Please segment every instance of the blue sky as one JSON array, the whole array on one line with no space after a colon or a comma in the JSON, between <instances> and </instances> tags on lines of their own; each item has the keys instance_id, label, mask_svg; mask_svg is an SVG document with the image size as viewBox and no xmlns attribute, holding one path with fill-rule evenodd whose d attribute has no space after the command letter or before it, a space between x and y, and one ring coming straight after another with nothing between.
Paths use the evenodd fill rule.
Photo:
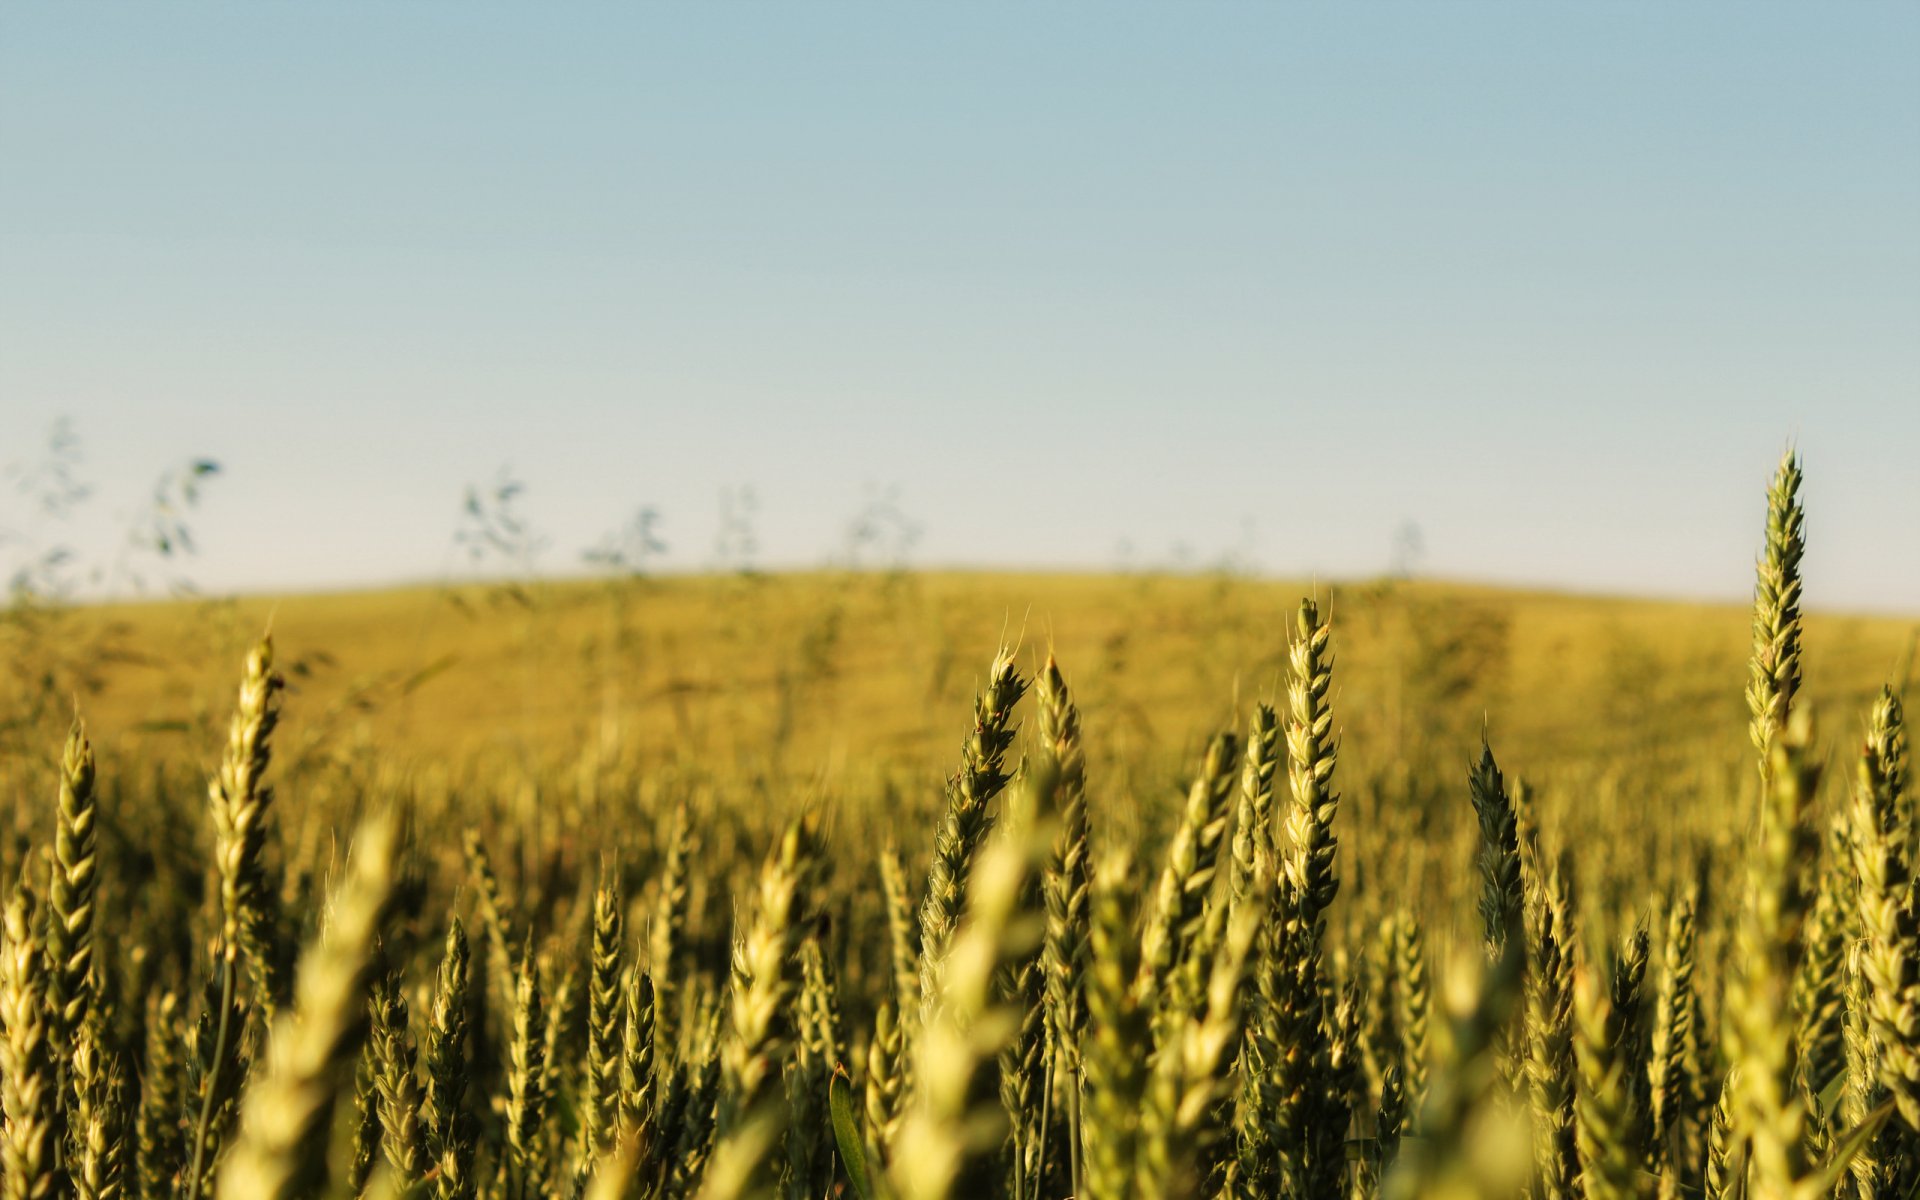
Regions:
<instances>
[{"instance_id":1,"label":"blue sky","mask_svg":"<svg viewBox=\"0 0 1920 1200\"><path fill-rule=\"evenodd\" d=\"M659 508L669 567L711 563L723 489L751 485L763 565L823 562L871 491L890 487L921 529L920 564L1113 566L1239 560L1262 571L1348 577L1385 569L1396 528L1419 524L1428 573L1627 592L1736 597L1747 592L1767 473L1790 438L1807 458L1812 602L1920 612L1920 5L872 5L9 6L0 11L0 461L31 461L55 419L71 419L97 496L68 523L48 523L0 492L0 529L106 558L154 476L190 454L225 464L195 519L202 587L258 589L439 578L460 564L451 547L463 488L510 467L555 571L643 503Z\"/></svg>"}]
</instances>

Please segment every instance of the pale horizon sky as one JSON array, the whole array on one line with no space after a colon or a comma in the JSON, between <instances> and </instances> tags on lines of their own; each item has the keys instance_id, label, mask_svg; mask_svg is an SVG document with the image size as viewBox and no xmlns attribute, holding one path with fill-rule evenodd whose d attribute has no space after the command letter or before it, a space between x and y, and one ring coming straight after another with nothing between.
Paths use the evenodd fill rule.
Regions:
<instances>
[{"instance_id":1,"label":"pale horizon sky","mask_svg":"<svg viewBox=\"0 0 1920 1200\"><path fill-rule=\"evenodd\" d=\"M0 7L0 465L34 462L57 420L72 423L95 496L68 522L44 522L0 482L0 570L52 543L107 563L155 477L193 455L216 459L184 573L213 593L442 579L463 568L453 542L463 489L511 469L556 573L643 504L659 510L667 570L712 564L723 490L753 488L759 566L817 565L844 551L846 526L870 494L889 489L922 531L911 564L1093 569L1235 562L1262 573L1345 579L1385 572L1399 527L1420 527L1420 574L1606 592L1734 599L1748 595L1770 471L1789 441L1806 459L1811 606L1920 613L1920 5L831 5L525 6L332 4Z\"/></svg>"}]
</instances>

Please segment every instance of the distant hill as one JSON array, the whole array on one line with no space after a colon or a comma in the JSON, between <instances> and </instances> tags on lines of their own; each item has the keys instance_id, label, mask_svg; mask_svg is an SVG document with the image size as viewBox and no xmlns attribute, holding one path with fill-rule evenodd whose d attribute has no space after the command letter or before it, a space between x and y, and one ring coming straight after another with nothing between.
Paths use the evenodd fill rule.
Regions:
<instances>
[{"instance_id":1,"label":"distant hill","mask_svg":"<svg viewBox=\"0 0 1920 1200\"><path fill-rule=\"evenodd\" d=\"M1018 645L1027 668L1056 652L1108 754L1185 752L1275 689L1296 604L1312 585L1211 576L953 573L883 574L814 573L383 591L114 605L57 612L5 627L15 665L12 732L52 747L75 694L101 744L159 746L190 759L210 759L248 641L271 623L290 685L281 754L350 753L356 736L377 737L388 757L424 763L490 753L549 764L556 755L619 754L659 763L722 754L740 762L829 775L849 764L889 762L935 778L953 762L977 681L1001 640ZM1538 770L1723 747L1730 762L1747 755L1744 699L1750 616L1739 606L1603 598L1465 585L1398 581L1319 585L1332 614L1336 657L1334 711L1344 736L1343 761L1364 772L1410 756L1463 763L1485 724L1496 732L1504 760ZM1906 668L1917 622L1881 617L1812 614L1807 622L1805 692L1834 735L1850 739L1867 699Z\"/></svg>"}]
</instances>

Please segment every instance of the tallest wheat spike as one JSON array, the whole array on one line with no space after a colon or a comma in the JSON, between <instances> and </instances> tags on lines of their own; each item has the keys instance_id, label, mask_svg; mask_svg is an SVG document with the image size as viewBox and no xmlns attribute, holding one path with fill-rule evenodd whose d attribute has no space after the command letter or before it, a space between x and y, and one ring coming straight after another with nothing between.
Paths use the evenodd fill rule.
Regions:
<instances>
[{"instance_id":1,"label":"tallest wheat spike","mask_svg":"<svg viewBox=\"0 0 1920 1200\"><path fill-rule=\"evenodd\" d=\"M1338 890L1333 823L1340 800L1332 785L1337 753L1329 700L1332 665L1329 628L1314 599L1302 600L1289 653L1288 714L1285 731L1290 795L1284 871L1293 911L1274 918L1294 922L1288 955L1296 979L1281 1013L1290 1027L1283 1040L1311 1051L1290 1050L1275 1070L1287 1078L1288 1109L1296 1114L1294 1136L1281 1144L1281 1160L1298 1166L1291 1178L1312 1194L1328 1194L1339 1189L1346 1160L1344 1147L1350 1115L1325 1017L1321 960L1326 914Z\"/></svg>"},{"instance_id":2,"label":"tallest wheat spike","mask_svg":"<svg viewBox=\"0 0 1920 1200\"><path fill-rule=\"evenodd\" d=\"M1760 756L1763 777L1768 769L1771 740L1786 726L1800 682L1801 620L1800 611L1801 589L1800 564L1804 549L1804 513L1799 497L1801 470L1798 455L1789 450L1780 462L1768 491L1768 511L1765 547L1757 564L1752 656L1746 697L1751 715L1750 736Z\"/></svg>"},{"instance_id":3,"label":"tallest wheat spike","mask_svg":"<svg viewBox=\"0 0 1920 1200\"><path fill-rule=\"evenodd\" d=\"M1286 823L1288 839L1284 873L1296 896L1301 921L1317 942L1324 914L1339 889L1333 865L1338 842L1331 829L1340 798L1331 786L1337 750L1328 698L1331 681L1330 626L1322 620L1316 601L1307 598L1300 604L1295 637L1291 645L1286 734L1291 802Z\"/></svg>"}]
</instances>

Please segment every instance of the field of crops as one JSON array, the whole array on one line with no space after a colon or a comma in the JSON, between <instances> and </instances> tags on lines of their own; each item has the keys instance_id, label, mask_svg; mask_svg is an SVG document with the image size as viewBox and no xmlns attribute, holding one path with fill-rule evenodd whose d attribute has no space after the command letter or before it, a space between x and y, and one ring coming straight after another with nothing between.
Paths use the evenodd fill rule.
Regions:
<instances>
[{"instance_id":1,"label":"field of crops","mask_svg":"<svg viewBox=\"0 0 1920 1200\"><path fill-rule=\"evenodd\" d=\"M1912 630L1899 620L1802 614L1800 464L1789 455L1755 513L1757 578L1752 609L1554 596L1398 580L1330 589L1217 576L1046 577L871 574L623 580L8 613L0 781L13 800L0 866L13 885L0 941L0 1174L11 1197L948 1197L1909 1197L1920 1187L1920 919L1905 711Z\"/></svg>"}]
</instances>

